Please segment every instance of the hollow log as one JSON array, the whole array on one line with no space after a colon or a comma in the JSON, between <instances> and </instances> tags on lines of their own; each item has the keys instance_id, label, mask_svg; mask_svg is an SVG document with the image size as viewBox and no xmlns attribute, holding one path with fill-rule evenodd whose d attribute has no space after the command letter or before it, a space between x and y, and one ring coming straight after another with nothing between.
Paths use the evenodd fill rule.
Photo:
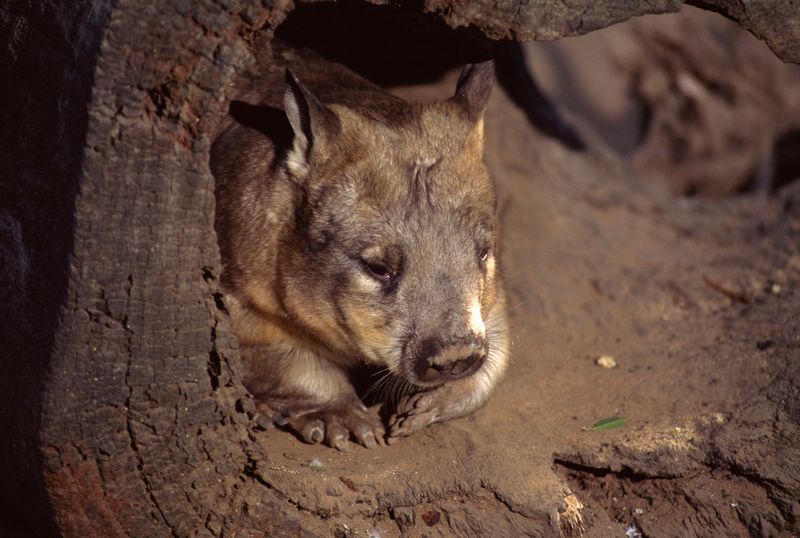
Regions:
<instances>
[{"instance_id":1,"label":"hollow log","mask_svg":"<svg viewBox=\"0 0 800 538\"><path fill-rule=\"evenodd\" d=\"M3 344L0 432L0 472L5 520L12 530L35 535L94 536L257 536L329 534L324 518L309 519L298 502L283 495L267 479L271 458L253 430L252 401L241 382L237 343L222 305L219 285L220 263L214 230L214 181L207 162L214 129L227 110L230 83L252 63L254 34L273 31L292 9L292 2L248 2L241 0L167 0L156 3L97 0L83 2L7 3L0 7L2 120L0 142L0 334ZM435 14L453 27L472 25L492 39L552 39L589 32L635 15L678 10L681 1L620 2L468 2L429 0L412 8ZM800 63L800 26L793 11L720 0L701 3L725 13L768 41L777 56ZM527 533L561 527L541 514L522 512L516 528ZM500 499L516 514L514 499Z\"/></svg>"}]
</instances>

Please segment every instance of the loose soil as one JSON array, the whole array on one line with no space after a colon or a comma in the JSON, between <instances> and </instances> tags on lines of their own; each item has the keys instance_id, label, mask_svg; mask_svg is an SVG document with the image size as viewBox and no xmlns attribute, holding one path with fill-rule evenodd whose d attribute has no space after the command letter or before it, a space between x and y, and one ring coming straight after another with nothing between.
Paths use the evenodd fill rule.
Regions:
<instances>
[{"instance_id":1,"label":"loose soil","mask_svg":"<svg viewBox=\"0 0 800 538\"><path fill-rule=\"evenodd\" d=\"M394 445L368 450L358 447L347 453L302 443L288 433L272 430L259 434L271 458L269 466L252 471L296 509L296 517L308 531L322 535L361 536L782 536L800 535L800 182L784 181L779 189L709 189L716 197L687 197L684 178L675 178L677 189L666 187L664 173L652 180L637 148L654 155L653 142L636 145L637 136L613 131L614 125L638 129L638 122L621 121L599 131L588 116L572 117L590 148L578 154L536 131L499 88L495 90L486 118L487 160L498 186L503 227L503 268L509 296L514 345L510 371L489 403L471 417L431 427ZM452 74L432 86L394 89L401 95L419 98L444 97L455 83ZM593 432L584 428L610 415L625 417L624 427ZM581 59L580 48L560 51L564 64ZM606 369L595 362L601 355L613 356L618 366ZM627 23L606 31L606 38L630 30ZM752 47L765 47L748 36L735 34ZM707 151L733 151L723 143ZM659 104L640 102L651 114ZM583 93L604 92L583 84Z\"/></svg>"}]
</instances>

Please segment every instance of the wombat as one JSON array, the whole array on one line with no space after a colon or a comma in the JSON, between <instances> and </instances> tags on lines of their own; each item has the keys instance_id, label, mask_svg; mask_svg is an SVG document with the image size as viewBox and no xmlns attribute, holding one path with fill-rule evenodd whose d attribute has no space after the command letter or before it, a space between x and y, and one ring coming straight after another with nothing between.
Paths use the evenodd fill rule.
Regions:
<instances>
[{"instance_id":1,"label":"wombat","mask_svg":"<svg viewBox=\"0 0 800 538\"><path fill-rule=\"evenodd\" d=\"M483 158L483 115L494 80L492 62L466 65L451 99L427 104L407 103L336 64L331 64L306 51L292 51L275 44L231 109L231 117L215 139L210 164L217 183L216 227L223 262L222 287L243 358L245 385L255 398L258 410L279 425L287 425L305 440L347 450L351 439L369 448L414 433L430 423L465 416L484 403L506 368L509 344L504 294L498 276L496 194ZM362 404L347 375L358 362L375 365L404 385L405 392L385 430L379 419Z\"/></svg>"}]
</instances>

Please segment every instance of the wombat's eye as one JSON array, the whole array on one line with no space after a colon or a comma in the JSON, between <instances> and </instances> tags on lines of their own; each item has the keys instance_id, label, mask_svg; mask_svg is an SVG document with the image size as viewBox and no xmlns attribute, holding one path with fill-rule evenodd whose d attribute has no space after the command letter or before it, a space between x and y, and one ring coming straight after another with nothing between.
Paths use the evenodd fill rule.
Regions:
<instances>
[{"instance_id":1,"label":"wombat's eye","mask_svg":"<svg viewBox=\"0 0 800 538\"><path fill-rule=\"evenodd\" d=\"M380 262L372 262L362 259L362 263L369 274L376 279L383 283L390 281L392 277L392 271L388 266Z\"/></svg>"},{"instance_id":2,"label":"wombat's eye","mask_svg":"<svg viewBox=\"0 0 800 538\"><path fill-rule=\"evenodd\" d=\"M478 255L481 262L485 262L488 258L489 252L489 247L484 247L479 251Z\"/></svg>"}]
</instances>

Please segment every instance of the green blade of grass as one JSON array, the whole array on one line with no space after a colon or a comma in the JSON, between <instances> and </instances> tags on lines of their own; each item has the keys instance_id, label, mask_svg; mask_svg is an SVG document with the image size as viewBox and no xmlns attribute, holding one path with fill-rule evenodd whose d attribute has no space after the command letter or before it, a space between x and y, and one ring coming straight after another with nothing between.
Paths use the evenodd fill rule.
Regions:
<instances>
[{"instance_id":1,"label":"green blade of grass","mask_svg":"<svg viewBox=\"0 0 800 538\"><path fill-rule=\"evenodd\" d=\"M623 426L627 423L624 417L616 416L611 417L605 418L598 421L591 426L583 428L585 432L586 431L599 431L618 428Z\"/></svg>"}]
</instances>

